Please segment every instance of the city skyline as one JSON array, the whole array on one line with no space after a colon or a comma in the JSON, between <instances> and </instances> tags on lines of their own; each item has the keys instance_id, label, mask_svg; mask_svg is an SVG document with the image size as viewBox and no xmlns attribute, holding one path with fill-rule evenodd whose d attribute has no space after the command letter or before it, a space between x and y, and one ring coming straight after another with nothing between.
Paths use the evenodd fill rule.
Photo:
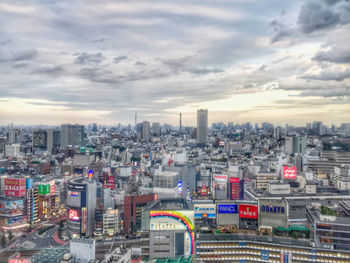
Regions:
<instances>
[{"instance_id":1,"label":"city skyline","mask_svg":"<svg viewBox=\"0 0 350 263\"><path fill-rule=\"evenodd\" d=\"M303 126L308 122L321 121L327 125L349 122L350 102L350 47L350 15L347 1L294 1L290 2L272 1L227 1L216 3L208 1L156 2L141 1L110 3L103 1L42 1L29 4L25 1L1 1L0 6L0 73L0 125L11 123L29 125L39 124L58 125L65 123L77 123L86 125L93 122L109 125L133 123L135 110L139 121L179 124L179 113L182 113L183 126L196 126L196 110L202 108L208 108L208 123L216 122L253 123L269 122L278 125L289 124Z\"/></svg>"}]
</instances>

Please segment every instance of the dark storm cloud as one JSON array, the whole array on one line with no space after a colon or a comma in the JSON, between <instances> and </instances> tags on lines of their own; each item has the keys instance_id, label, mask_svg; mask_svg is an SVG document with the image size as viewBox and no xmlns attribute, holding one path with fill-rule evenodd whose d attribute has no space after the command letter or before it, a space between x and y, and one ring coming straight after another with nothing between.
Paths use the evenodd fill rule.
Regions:
<instances>
[{"instance_id":1,"label":"dark storm cloud","mask_svg":"<svg viewBox=\"0 0 350 263\"><path fill-rule=\"evenodd\" d=\"M327 69L320 72L322 73L319 74L306 74L301 77L305 79L319 80L328 81L330 80L339 81L337 82L342 81L345 79L350 78L350 69L342 71L332 71Z\"/></svg>"},{"instance_id":2,"label":"dark storm cloud","mask_svg":"<svg viewBox=\"0 0 350 263\"><path fill-rule=\"evenodd\" d=\"M126 60L128 57L124 55L116 57L113 59L113 61L116 65L117 64L124 60Z\"/></svg>"},{"instance_id":3,"label":"dark storm cloud","mask_svg":"<svg viewBox=\"0 0 350 263\"><path fill-rule=\"evenodd\" d=\"M84 53L79 53L77 58L76 58L74 63L77 64L81 64L96 63L96 64L100 63L106 59L103 55L102 53L90 54L83 52Z\"/></svg>"}]
</instances>

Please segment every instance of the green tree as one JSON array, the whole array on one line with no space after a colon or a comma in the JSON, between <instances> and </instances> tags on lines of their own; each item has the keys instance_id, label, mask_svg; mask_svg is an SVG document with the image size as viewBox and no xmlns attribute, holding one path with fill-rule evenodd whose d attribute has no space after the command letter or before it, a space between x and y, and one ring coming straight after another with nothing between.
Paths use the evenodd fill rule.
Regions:
<instances>
[{"instance_id":1,"label":"green tree","mask_svg":"<svg viewBox=\"0 0 350 263\"><path fill-rule=\"evenodd\" d=\"M59 228L62 229L63 229L64 225L63 221L60 221L59 224Z\"/></svg>"},{"instance_id":2,"label":"green tree","mask_svg":"<svg viewBox=\"0 0 350 263\"><path fill-rule=\"evenodd\" d=\"M1 245L2 247L5 246L6 242L6 238L5 235L2 235L1 240Z\"/></svg>"},{"instance_id":3,"label":"green tree","mask_svg":"<svg viewBox=\"0 0 350 263\"><path fill-rule=\"evenodd\" d=\"M8 239L11 241L14 237L14 236L11 230L10 230L8 235Z\"/></svg>"},{"instance_id":4,"label":"green tree","mask_svg":"<svg viewBox=\"0 0 350 263\"><path fill-rule=\"evenodd\" d=\"M299 234L295 231L292 232L292 237L295 239L297 239L299 235L297 235Z\"/></svg>"}]
</instances>

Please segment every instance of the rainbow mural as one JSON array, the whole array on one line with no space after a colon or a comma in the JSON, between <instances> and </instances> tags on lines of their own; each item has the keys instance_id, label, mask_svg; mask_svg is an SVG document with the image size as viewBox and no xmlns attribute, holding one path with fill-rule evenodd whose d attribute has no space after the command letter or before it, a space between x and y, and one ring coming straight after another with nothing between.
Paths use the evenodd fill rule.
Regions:
<instances>
[{"instance_id":1,"label":"rainbow mural","mask_svg":"<svg viewBox=\"0 0 350 263\"><path fill-rule=\"evenodd\" d=\"M184 213L184 211L150 211L150 218L170 218L174 219L178 222L179 222L184 226L188 233L190 238L190 252L192 256L194 253L194 232L193 234L194 226L192 220L187 216ZM163 229L166 230L173 230L171 229Z\"/></svg>"}]
</instances>

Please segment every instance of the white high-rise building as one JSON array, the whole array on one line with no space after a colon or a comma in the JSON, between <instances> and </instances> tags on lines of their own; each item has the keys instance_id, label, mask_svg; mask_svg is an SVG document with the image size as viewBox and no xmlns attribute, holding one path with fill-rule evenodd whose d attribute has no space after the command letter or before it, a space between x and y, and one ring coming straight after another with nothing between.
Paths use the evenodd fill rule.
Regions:
<instances>
[{"instance_id":1,"label":"white high-rise building","mask_svg":"<svg viewBox=\"0 0 350 263\"><path fill-rule=\"evenodd\" d=\"M198 143L203 144L207 142L208 130L208 110L206 109L200 109L198 110L197 111L197 141Z\"/></svg>"},{"instance_id":2,"label":"white high-rise building","mask_svg":"<svg viewBox=\"0 0 350 263\"><path fill-rule=\"evenodd\" d=\"M142 126L142 139L146 141L149 141L150 139L150 123L147 121L143 121Z\"/></svg>"}]
</instances>

